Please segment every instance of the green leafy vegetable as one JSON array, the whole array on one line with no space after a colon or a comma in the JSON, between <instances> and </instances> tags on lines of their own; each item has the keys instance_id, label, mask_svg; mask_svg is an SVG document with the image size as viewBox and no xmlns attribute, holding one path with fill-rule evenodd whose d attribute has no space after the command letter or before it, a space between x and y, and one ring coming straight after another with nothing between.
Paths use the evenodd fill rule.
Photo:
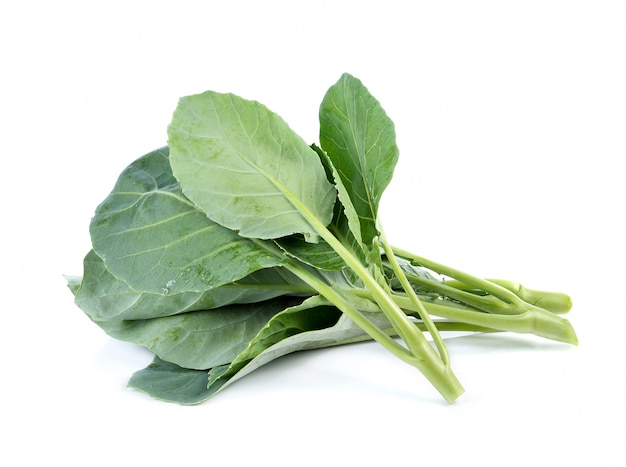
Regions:
<instances>
[{"instance_id":1,"label":"green leafy vegetable","mask_svg":"<svg viewBox=\"0 0 626 467\"><path fill-rule=\"evenodd\" d=\"M376 225L379 203L384 190L391 181L399 153L395 140L395 130L393 124L379 103L367 90L359 80L345 73L338 82L329 89L322 102L319 113L321 147L327 152L346 191L354 211L358 216L362 241L369 245L378 234ZM341 200L346 207L347 199Z\"/></svg>"},{"instance_id":2,"label":"green leafy vegetable","mask_svg":"<svg viewBox=\"0 0 626 467\"><path fill-rule=\"evenodd\" d=\"M325 225L331 220L336 191L327 180L321 164L314 151L277 116L260 103L239 98L233 95L208 92L181 99L168 130L172 169L185 194L214 221L238 232L241 236L264 239L282 237L299 232L313 242L317 237L306 216L312 216Z\"/></svg>"},{"instance_id":3,"label":"green leafy vegetable","mask_svg":"<svg viewBox=\"0 0 626 467\"><path fill-rule=\"evenodd\" d=\"M143 157L131 164L121 175L112 192L97 209L91 223L90 230L94 250L105 262L110 272L139 290L166 294L187 291L203 291L240 279L256 270L278 265L281 260L258 247L254 242L239 236L234 232L209 220L204 212L199 209L182 194L179 184L172 174L168 158L168 148L162 148Z\"/></svg>"},{"instance_id":4,"label":"green leafy vegetable","mask_svg":"<svg viewBox=\"0 0 626 467\"><path fill-rule=\"evenodd\" d=\"M504 331L530 333L571 344L578 342L571 324L561 316L571 308L571 300L565 294L530 290L513 281L481 279L391 245L377 216L382 195L391 180L398 157L393 121L359 80L345 73L328 91L319 107L320 145L309 145L278 116L262 104L233 95L210 92L181 98L168 128L168 145L139 158L123 171L110 194L97 208L90 227L93 249L85 256L83 276L67 278L77 305L110 336L146 347L156 354L153 363L133 376L128 385L163 400L187 404L201 403L252 371L277 358L293 352L374 339L395 356L420 370L446 400L452 403L464 390L454 373L442 333Z\"/></svg>"}]
</instances>

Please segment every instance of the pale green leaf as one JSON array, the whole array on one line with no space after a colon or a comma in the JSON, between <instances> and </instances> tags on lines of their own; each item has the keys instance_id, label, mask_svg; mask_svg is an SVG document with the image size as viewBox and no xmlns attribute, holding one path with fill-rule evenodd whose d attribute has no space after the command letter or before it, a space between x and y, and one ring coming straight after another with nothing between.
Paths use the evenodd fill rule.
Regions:
<instances>
[{"instance_id":1,"label":"pale green leaf","mask_svg":"<svg viewBox=\"0 0 626 467\"><path fill-rule=\"evenodd\" d=\"M246 100L231 94L206 92L202 94L181 98L168 130L173 172L182 187L184 193L214 221L236 231L242 236L266 239L272 239L300 233L309 241L318 241L317 231L310 223L311 217L326 225L332 220L336 191L326 178L323 167L314 151L277 115L258 102Z\"/></svg>"}]
</instances>

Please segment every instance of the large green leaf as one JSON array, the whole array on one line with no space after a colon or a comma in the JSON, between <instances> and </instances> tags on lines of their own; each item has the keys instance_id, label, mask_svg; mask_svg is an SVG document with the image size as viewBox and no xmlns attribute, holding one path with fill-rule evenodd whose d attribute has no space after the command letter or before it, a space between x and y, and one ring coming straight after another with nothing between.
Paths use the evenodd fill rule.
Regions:
<instances>
[{"instance_id":1,"label":"large green leaf","mask_svg":"<svg viewBox=\"0 0 626 467\"><path fill-rule=\"evenodd\" d=\"M140 158L123 171L110 195L99 205L90 226L93 248L104 261L107 269L135 289L141 291L165 294L193 291L200 292L240 279L256 270L280 264L281 259L269 253L250 240L240 237L234 232L213 222L183 195L178 183L172 174L168 158L168 148L161 148Z\"/></svg>"},{"instance_id":2,"label":"large green leaf","mask_svg":"<svg viewBox=\"0 0 626 467\"><path fill-rule=\"evenodd\" d=\"M184 292L165 294L136 290L109 272L103 262L92 250L84 258L84 274L81 282L74 280L68 283L75 296L76 304L94 321L99 322L117 320L133 320L163 317L192 311L214 309L225 305L251 303L270 299L281 295L311 293L302 282L281 268L270 268L256 271L240 280L201 292Z\"/></svg>"},{"instance_id":3,"label":"large green leaf","mask_svg":"<svg viewBox=\"0 0 626 467\"><path fill-rule=\"evenodd\" d=\"M327 152L343 183L350 197L352 204L360 219L361 238L367 246L377 234L376 222L379 204L383 191L391 180L398 157L398 150L395 140L395 129L393 123L379 103L359 80L348 74L344 74L337 83L328 90L320 107L320 142L323 149Z\"/></svg>"},{"instance_id":4,"label":"large green leaf","mask_svg":"<svg viewBox=\"0 0 626 467\"><path fill-rule=\"evenodd\" d=\"M135 373L129 382L129 386L149 394L158 399L184 404L198 404L212 397L228 386L251 372L280 357L294 352L345 344L370 339L367 335L347 317L319 297L312 297L299 305L288 309L274 316L267 324L250 342L248 346L231 363L215 367L206 372L186 369L157 358L146 368ZM390 332L388 323L380 312L371 310L365 312L371 320Z\"/></svg>"},{"instance_id":5,"label":"large green leaf","mask_svg":"<svg viewBox=\"0 0 626 467\"><path fill-rule=\"evenodd\" d=\"M336 194L334 187L326 178L323 167L314 151L277 115L258 102L246 100L231 94L205 93L181 98L168 130L172 169L185 194L214 221L238 232L241 236L265 239L272 239L299 233L312 243L318 240L317 232L310 222L311 217L326 225L331 222Z\"/></svg>"},{"instance_id":6,"label":"large green leaf","mask_svg":"<svg viewBox=\"0 0 626 467\"><path fill-rule=\"evenodd\" d=\"M224 306L213 310L204 310L144 320L121 320L97 322L108 334L117 339L141 345L152 351L162 359L189 369L206 369L229 363L245 350L251 340L268 322L273 316L287 308L301 302L303 298L281 297L259 303Z\"/></svg>"}]
</instances>

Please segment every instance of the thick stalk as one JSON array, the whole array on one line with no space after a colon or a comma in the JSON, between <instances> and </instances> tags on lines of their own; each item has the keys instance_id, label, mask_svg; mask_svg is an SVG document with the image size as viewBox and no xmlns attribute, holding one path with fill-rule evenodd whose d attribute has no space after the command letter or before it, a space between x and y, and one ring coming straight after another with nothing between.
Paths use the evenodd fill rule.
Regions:
<instances>
[{"instance_id":1,"label":"thick stalk","mask_svg":"<svg viewBox=\"0 0 626 467\"><path fill-rule=\"evenodd\" d=\"M323 297L345 314L367 334L373 339L378 342L389 351L404 361L411 363L411 354L406 348L400 345L388 335L389 333L382 331L376 324L372 323L369 319L329 285L310 271L292 262L282 265L312 287Z\"/></svg>"},{"instance_id":2,"label":"thick stalk","mask_svg":"<svg viewBox=\"0 0 626 467\"><path fill-rule=\"evenodd\" d=\"M393 246L394 253L400 257L416 263L440 274L450 277L459 281L478 288L508 303L515 304L520 304L520 300L518 296L506 288L492 282L477 277L444 265L427 259Z\"/></svg>"},{"instance_id":3,"label":"thick stalk","mask_svg":"<svg viewBox=\"0 0 626 467\"><path fill-rule=\"evenodd\" d=\"M413 363L441 393L450 404L464 391L449 365L444 364L420 330L411 321L370 273L357 257L344 246L312 212L279 181L268 176L277 188L286 195L293 206L303 217L313 229L344 261L348 267L352 269L371 293L372 297L399 336L405 343L409 352L413 358Z\"/></svg>"},{"instance_id":4,"label":"thick stalk","mask_svg":"<svg viewBox=\"0 0 626 467\"><path fill-rule=\"evenodd\" d=\"M352 305L332 287L309 271L292 262L287 262L283 266L302 280L318 290L320 294L357 324L363 331L393 354L405 362L419 369L444 398L448 403L452 403L465 391L448 365L438 358L430 344L426 340L418 352L412 352L400 345L389 336L389 331L383 331ZM418 327L411 323L418 331Z\"/></svg>"},{"instance_id":5,"label":"thick stalk","mask_svg":"<svg viewBox=\"0 0 626 467\"><path fill-rule=\"evenodd\" d=\"M308 220L318 233L342 258L361 280L366 288L371 292L373 300L378 304L394 329L405 343L414 358L414 364L439 391L450 404L465 391L451 369L450 365L443 361L421 332L371 275L358 259L353 256L350 252L330 231L315 218Z\"/></svg>"},{"instance_id":6,"label":"thick stalk","mask_svg":"<svg viewBox=\"0 0 626 467\"><path fill-rule=\"evenodd\" d=\"M499 315L464 309L457 307L447 306L431 302L424 302L423 304L430 314L460 322L487 327L497 330L521 333L530 333L550 339L574 345L578 345L578 339L570 322L559 316L542 309L530 305L526 311L515 315ZM413 302L406 296L402 294L394 294L394 299L398 305L408 311L420 312L414 308Z\"/></svg>"},{"instance_id":7,"label":"thick stalk","mask_svg":"<svg viewBox=\"0 0 626 467\"><path fill-rule=\"evenodd\" d=\"M566 314L572 309L572 300L568 295L560 292L542 291L528 288L516 282L497 279L488 279L488 281L499 285L513 292L522 300L532 305L537 306L553 313L560 314Z\"/></svg>"},{"instance_id":8,"label":"thick stalk","mask_svg":"<svg viewBox=\"0 0 626 467\"><path fill-rule=\"evenodd\" d=\"M420 339L410 339L411 346L404 347L400 345L368 319L336 290L314 274L293 261L287 260L282 266L319 292L326 299L349 317L365 332L399 358L417 368L431 383L449 403L453 403L464 391L462 386L448 365L443 362L415 324L408 317L393 300L389 295L383 293L403 317L403 322L413 330ZM271 253L283 258L283 254L273 243L254 239L253 241ZM368 294L373 295L372 287L375 287L382 291L379 284L369 274L365 268L361 267L369 278L370 285ZM392 322L393 329L404 340L403 334L408 335L405 328L401 328L404 332L400 333L397 326ZM345 261L349 264L357 260L344 248L350 261ZM329 233L330 237L335 238ZM387 319L391 322L387 315Z\"/></svg>"},{"instance_id":9,"label":"thick stalk","mask_svg":"<svg viewBox=\"0 0 626 467\"><path fill-rule=\"evenodd\" d=\"M505 302L494 296L484 293L483 294L473 293L479 291L477 288L471 287L461 282L453 280L447 280L444 282L429 280L418 275L408 273L407 278L415 284L420 286L439 295L457 300L461 302L486 312L505 314L513 314L518 312L517 307L509 303Z\"/></svg>"},{"instance_id":10,"label":"thick stalk","mask_svg":"<svg viewBox=\"0 0 626 467\"><path fill-rule=\"evenodd\" d=\"M396 304L388 293L383 288L362 263L342 242L329 231L325 224L320 221L298 197L294 196L281 182L270 175L264 174L287 198L294 208L313 229L344 261L348 267L352 269L371 293L372 299L379 305L380 309L406 345L410 352L417 356L422 352L429 347L434 356L425 353L424 358L430 360L434 358L440 360L420 330L413 325L411 321Z\"/></svg>"},{"instance_id":11,"label":"thick stalk","mask_svg":"<svg viewBox=\"0 0 626 467\"><path fill-rule=\"evenodd\" d=\"M427 343L426 339L418 328L415 327L403 312L365 267L332 233L314 217L312 216L308 220L318 233L339 255L361 280L366 288L371 292L371 297L378 305L398 334L412 353L424 352L424 343ZM429 348L431 344L427 344Z\"/></svg>"},{"instance_id":12,"label":"thick stalk","mask_svg":"<svg viewBox=\"0 0 626 467\"><path fill-rule=\"evenodd\" d=\"M430 316L415 292L399 264L393 251L381 229L381 235L382 245L388 260L396 276L406 293L413 303L423 322L426 328L432 337L437 347L440 357L444 364L449 365L450 361L447 349L441 337Z\"/></svg>"},{"instance_id":13,"label":"thick stalk","mask_svg":"<svg viewBox=\"0 0 626 467\"><path fill-rule=\"evenodd\" d=\"M456 299L487 312L493 312L507 314L514 314L523 311L516 306L501 301L495 297L486 293L481 289L453 279L442 282L429 281L416 275L410 275L406 275L411 281L440 293L441 295ZM528 288L514 281L497 279L485 279L488 281L510 290L522 301L556 314L566 314L572 309L572 300L568 295L560 292L542 291Z\"/></svg>"}]
</instances>

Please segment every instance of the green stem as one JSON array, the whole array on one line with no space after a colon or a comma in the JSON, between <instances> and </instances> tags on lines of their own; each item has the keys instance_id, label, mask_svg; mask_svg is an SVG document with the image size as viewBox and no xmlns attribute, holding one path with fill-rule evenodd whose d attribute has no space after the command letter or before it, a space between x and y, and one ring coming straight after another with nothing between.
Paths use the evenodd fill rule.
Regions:
<instances>
[{"instance_id":1,"label":"green stem","mask_svg":"<svg viewBox=\"0 0 626 467\"><path fill-rule=\"evenodd\" d=\"M451 298L486 312L505 314L514 314L518 312L517 308L511 304L503 301L492 295L473 293L479 289L472 288L458 281L448 280L444 282L431 280L421 277L417 274L412 274L408 273L407 277L410 281L442 296Z\"/></svg>"},{"instance_id":2,"label":"green stem","mask_svg":"<svg viewBox=\"0 0 626 467\"><path fill-rule=\"evenodd\" d=\"M390 337L388 332L383 331L353 306L331 286L327 284L312 273L293 262L286 262L284 267L310 285L318 290L320 294L357 324L364 332L401 360L419 369L440 393L449 404L453 402L465 391L449 366L438 359L424 358L424 354L429 355L429 351L433 352L432 347L426 342L417 354L400 345ZM418 327L412 324L418 331Z\"/></svg>"},{"instance_id":3,"label":"green stem","mask_svg":"<svg viewBox=\"0 0 626 467\"><path fill-rule=\"evenodd\" d=\"M317 292L344 313L372 338L381 344L389 351L404 361L412 364L412 357L410 352L405 348L389 337L388 333L383 332L377 325L373 323L363 314L358 309L353 306L331 286L311 272L295 263L290 261L284 264L283 266L302 280L317 290Z\"/></svg>"},{"instance_id":4,"label":"green stem","mask_svg":"<svg viewBox=\"0 0 626 467\"><path fill-rule=\"evenodd\" d=\"M309 220L323 239L336 251L361 280L366 288L370 291L374 300L379 306L398 334L406 344L411 354L415 357L414 364L438 390L450 404L462 394L464 390L449 366L436 353L433 348L420 331L386 292L382 288L361 263L323 225L314 218Z\"/></svg>"},{"instance_id":5,"label":"green stem","mask_svg":"<svg viewBox=\"0 0 626 467\"><path fill-rule=\"evenodd\" d=\"M510 304L520 304L520 300L518 296L506 288L494 283L427 259L416 255L396 247L393 248L394 253L400 257L432 270L439 274L447 276L467 284L478 288Z\"/></svg>"},{"instance_id":6,"label":"green stem","mask_svg":"<svg viewBox=\"0 0 626 467\"><path fill-rule=\"evenodd\" d=\"M564 293L536 290L525 287L521 284L512 281L496 279L488 279L488 281L499 285L513 292L522 300L535 306L539 307L556 314L567 314L571 309L572 305L572 301L570 297Z\"/></svg>"},{"instance_id":7,"label":"green stem","mask_svg":"<svg viewBox=\"0 0 626 467\"><path fill-rule=\"evenodd\" d=\"M427 342L421 331L414 326L404 313L359 260L323 225L312 215L308 220L317 232L339 255L361 280L366 288L371 292L372 299L378 304L380 308L409 349L413 353L418 354L425 351L424 343Z\"/></svg>"},{"instance_id":8,"label":"green stem","mask_svg":"<svg viewBox=\"0 0 626 467\"><path fill-rule=\"evenodd\" d=\"M449 365L450 361L449 355L446 347L439 333L426 309L425 309L399 264L396 257L391 248L382 229L380 227L381 235L382 245L388 260L395 274L401 285L413 303L423 322L426 328L430 334L437 347L440 357L444 364Z\"/></svg>"},{"instance_id":9,"label":"green stem","mask_svg":"<svg viewBox=\"0 0 626 467\"><path fill-rule=\"evenodd\" d=\"M407 345L407 349L401 346L366 318L332 287L293 261L288 260L282 265L302 280L318 290L321 295L352 319L369 335L399 358L417 368L431 383L449 403L453 402L465 391L448 364L443 362L419 329L375 280L366 269L313 215L309 220L323 239L329 243L361 279L373 298L385 315L394 329ZM254 239L254 242L281 258L286 257L273 243Z\"/></svg>"},{"instance_id":10,"label":"green stem","mask_svg":"<svg viewBox=\"0 0 626 467\"><path fill-rule=\"evenodd\" d=\"M437 321L439 322L434 322L439 332L452 332L475 333L490 333L501 332L487 327L451 321ZM367 341L373 339L368 335L361 335L339 341L335 341L327 345L328 347ZM398 335L393 328L382 329L383 332L392 337ZM416 322L414 323L420 330L427 332L426 326L421 322Z\"/></svg>"},{"instance_id":11,"label":"green stem","mask_svg":"<svg viewBox=\"0 0 626 467\"><path fill-rule=\"evenodd\" d=\"M422 303L430 314L460 322L491 328L496 330L523 333L530 333L550 339L574 345L578 345L578 339L570 322L559 316L542 309L530 305L526 311L515 315L501 315L487 313L429 302ZM394 299L398 305L406 310L419 313L414 307L412 300L402 294L394 294Z\"/></svg>"},{"instance_id":12,"label":"green stem","mask_svg":"<svg viewBox=\"0 0 626 467\"><path fill-rule=\"evenodd\" d=\"M565 294L558 292L541 291L527 288L516 282L497 279L482 279L394 247L393 252L401 257L444 275L451 277L456 280L449 280L444 284L433 286L449 296L491 313L515 314L526 311L527 305L535 306L557 314L564 314L570 311L572 304L571 298ZM432 288L433 282L415 276L414 280ZM487 293L492 297L477 295L471 291ZM498 298L504 302L493 301L491 297Z\"/></svg>"},{"instance_id":13,"label":"green stem","mask_svg":"<svg viewBox=\"0 0 626 467\"><path fill-rule=\"evenodd\" d=\"M292 195L290 191L278 180L266 173L266 176L280 191L286 195L292 205L313 229L344 261L348 267L352 269L361 280L366 288L371 292L373 300L378 304L381 310L404 342L411 353L422 356L426 361L440 360L421 332L395 303L390 296L355 255L323 224L298 197Z\"/></svg>"}]
</instances>

